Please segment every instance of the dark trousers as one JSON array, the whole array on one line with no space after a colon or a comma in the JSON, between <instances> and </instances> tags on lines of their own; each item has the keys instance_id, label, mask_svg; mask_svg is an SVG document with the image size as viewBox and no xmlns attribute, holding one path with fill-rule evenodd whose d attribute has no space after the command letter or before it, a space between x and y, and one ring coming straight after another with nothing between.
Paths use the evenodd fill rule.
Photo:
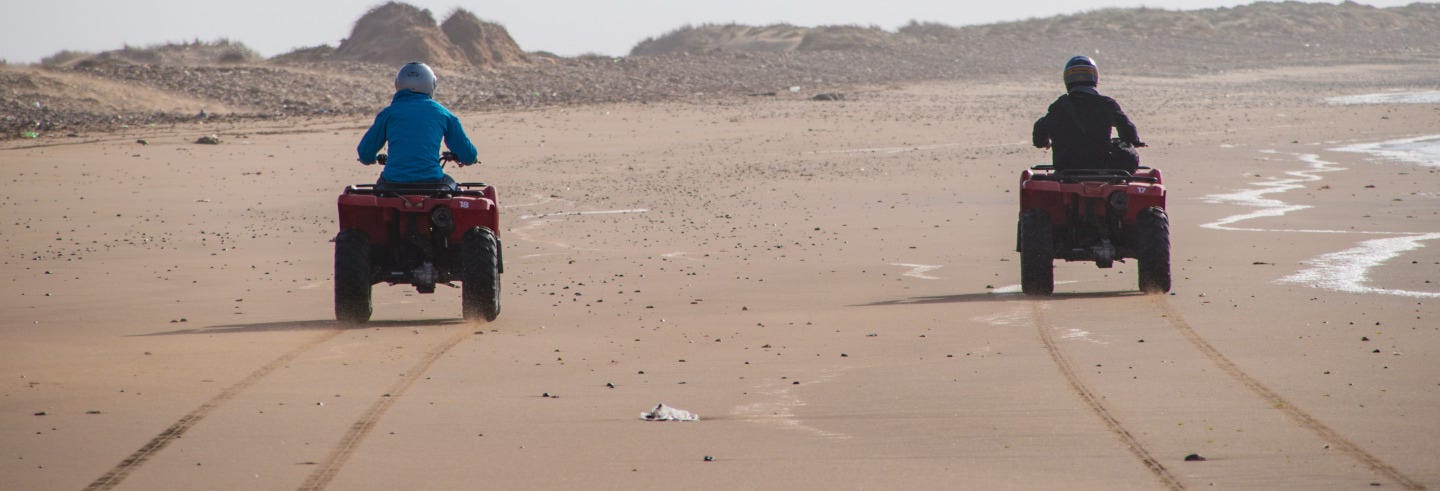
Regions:
<instances>
[{"instance_id":1,"label":"dark trousers","mask_svg":"<svg viewBox=\"0 0 1440 491\"><path fill-rule=\"evenodd\" d=\"M377 180L376 187L381 189L390 187L391 184L407 187L418 187L428 184L454 191L460 190L458 184L451 176L445 175L440 179L426 180L410 182L394 182L388 181L382 177Z\"/></svg>"}]
</instances>

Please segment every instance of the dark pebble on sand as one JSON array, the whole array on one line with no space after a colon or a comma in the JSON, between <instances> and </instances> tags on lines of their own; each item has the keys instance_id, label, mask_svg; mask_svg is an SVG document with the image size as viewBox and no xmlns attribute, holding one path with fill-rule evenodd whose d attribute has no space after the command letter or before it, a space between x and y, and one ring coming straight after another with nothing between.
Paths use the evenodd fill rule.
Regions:
<instances>
[{"instance_id":1,"label":"dark pebble on sand","mask_svg":"<svg viewBox=\"0 0 1440 491\"><path fill-rule=\"evenodd\" d=\"M1183 459L1188 462L1199 461L1207 461L1208 459L1198 454L1189 454Z\"/></svg>"}]
</instances>

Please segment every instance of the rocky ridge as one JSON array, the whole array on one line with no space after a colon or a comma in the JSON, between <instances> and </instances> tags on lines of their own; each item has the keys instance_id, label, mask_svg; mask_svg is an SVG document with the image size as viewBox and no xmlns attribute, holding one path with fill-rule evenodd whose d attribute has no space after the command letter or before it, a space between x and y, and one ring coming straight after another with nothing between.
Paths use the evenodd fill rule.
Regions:
<instances>
[{"instance_id":1,"label":"rocky ridge","mask_svg":"<svg viewBox=\"0 0 1440 491\"><path fill-rule=\"evenodd\" d=\"M1431 63L1440 61L1440 4L1422 4L1382 9L1350 3L1335 5L1288 2L1183 12L1149 9L1110 9L1076 15L967 27L915 22L894 31L848 26L822 28L725 26L688 27L638 44L632 57L566 57L521 52L502 28L459 10L438 26L428 12L395 2L377 7L358 22L352 36L332 51L326 46L307 48L265 61L221 62L219 53L202 62L142 62L140 56L72 56L44 67L0 67L0 127L0 139L30 132L50 135L111 128L119 124L155 124L193 120L202 106L186 112L107 111L33 81L64 75L120 82L230 108L230 112L207 117L258 119L371 114L389 102L389 82L398 64L416 59L414 52L385 57L365 46L386 27L414 33L419 47L434 51L441 84L437 98L458 111L503 110L544 105L652 101L779 93L797 85L809 92L834 92L848 87L930 80L964 80L991 77L1046 76L1073 53L1092 54L1110 74L1179 77L1233 70L1363 63Z\"/></svg>"}]
</instances>

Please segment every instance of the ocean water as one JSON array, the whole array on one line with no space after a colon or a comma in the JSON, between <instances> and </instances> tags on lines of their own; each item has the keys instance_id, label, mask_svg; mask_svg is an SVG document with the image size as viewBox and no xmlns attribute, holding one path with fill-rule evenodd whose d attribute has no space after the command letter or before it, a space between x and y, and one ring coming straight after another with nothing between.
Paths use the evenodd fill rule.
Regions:
<instances>
[{"instance_id":1,"label":"ocean water","mask_svg":"<svg viewBox=\"0 0 1440 491\"><path fill-rule=\"evenodd\" d=\"M1279 280L1283 283L1305 284L1313 287L1349 293L1394 295L1419 298L1440 298L1440 292L1394 289L1371 283L1369 276L1370 269L1424 247L1426 243L1440 239L1440 232L1400 234L1395 237L1363 241L1354 248L1322 255L1305 262L1309 267ZM1371 154L1379 160L1412 164L1432 168L1440 167L1440 134L1370 143L1357 144L1331 149L1337 151ZM1408 95L1430 97L1430 102L1440 102L1440 92L1408 94ZM1407 94L1391 94L1403 97Z\"/></svg>"},{"instance_id":2,"label":"ocean water","mask_svg":"<svg viewBox=\"0 0 1440 491\"><path fill-rule=\"evenodd\" d=\"M1325 254L1303 261L1306 267L1276 281L1347 293L1391 295L1418 298L1440 298L1440 292L1397 289L1378 284L1369 277L1372 269L1418 250L1433 242L1440 241L1440 230L1412 231L1289 229L1262 228L1237 224L1259 218L1274 217L1311 208L1283 201L1280 196L1292 191L1318 185L1326 173L1348 170L1311 154L1295 154L1296 159L1307 168L1285 172L1283 177L1273 177L1250 183L1251 187L1201 198L1210 203L1240 205L1254 210L1231 216L1200 226L1218 230L1271 233L1311 233L1344 234L1367 238L1349 249ZM1440 134L1345 146L1329 150L1370 154L1376 160L1434 168L1440 167Z\"/></svg>"},{"instance_id":3,"label":"ocean water","mask_svg":"<svg viewBox=\"0 0 1440 491\"><path fill-rule=\"evenodd\" d=\"M1369 276L1370 270L1390 260L1401 257L1406 253L1425 247L1425 242L1440 239L1440 232L1367 240L1350 249L1326 254L1305 261L1307 268L1280 279L1280 283L1291 283L1342 292L1364 294L1381 294L1420 298L1440 298L1440 292L1430 291L1417 291L1389 288L1371 283Z\"/></svg>"},{"instance_id":4,"label":"ocean water","mask_svg":"<svg viewBox=\"0 0 1440 491\"><path fill-rule=\"evenodd\" d=\"M1440 168L1440 135L1425 136L1393 140L1381 142L1350 145L1333 149L1337 151L1363 153L1367 153L1380 158L1434 168Z\"/></svg>"},{"instance_id":5,"label":"ocean water","mask_svg":"<svg viewBox=\"0 0 1440 491\"><path fill-rule=\"evenodd\" d=\"M1354 95L1327 98L1326 102L1343 105L1362 104L1440 104L1440 91L1417 91L1415 92L1398 92Z\"/></svg>"},{"instance_id":6,"label":"ocean water","mask_svg":"<svg viewBox=\"0 0 1440 491\"><path fill-rule=\"evenodd\" d=\"M1308 165L1306 169L1283 172L1286 177L1270 177L1250 183L1250 187L1227 193L1209 195L1202 198L1207 203L1236 205L1255 209L1250 212L1225 217L1210 223L1202 224L1200 227L1221 230L1259 232L1345 233L1352 231L1331 230L1263 228L1240 226L1239 223L1256 219L1276 217L1311 208L1307 205L1297 205L1269 196L1305 188L1323 179L1322 174L1347 170L1331 162L1325 161L1313 154L1298 154L1294 156ZM1279 152L1266 150L1261 153L1274 154Z\"/></svg>"}]
</instances>

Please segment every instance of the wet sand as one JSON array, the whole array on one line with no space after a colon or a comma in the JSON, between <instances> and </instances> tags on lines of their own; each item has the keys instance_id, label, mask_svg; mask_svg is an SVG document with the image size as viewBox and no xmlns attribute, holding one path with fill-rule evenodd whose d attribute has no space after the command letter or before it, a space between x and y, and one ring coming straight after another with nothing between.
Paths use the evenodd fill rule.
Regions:
<instances>
[{"instance_id":1,"label":"wet sand","mask_svg":"<svg viewBox=\"0 0 1440 491\"><path fill-rule=\"evenodd\" d=\"M486 164L450 172L460 180L493 182L500 191L506 269L501 318L481 325L462 322L457 289L421 295L406 287L376 285L374 321L351 329L333 323L330 278L335 196L345 183L370 181L378 170L353 163L353 149L368 120L135 130L65 144L1 149L0 244L5 283L0 308L0 488L91 489L696 488L1151 489L1440 487L1440 366L1439 168L1342 149L1435 134L1435 104L1331 104L1315 94L1316 70L1233 73L1195 79L1109 78L1101 90L1123 103L1148 143L1143 162L1165 170L1172 230L1173 293L1149 296L1136 293L1134 264L1056 263L1056 295L1036 299L1018 294L1019 264L1014 248L1017 174L1049 155L1028 146L1030 124L1059 92L1050 79L978 84L936 83L859 89L840 102L761 97L461 115ZM700 414L698 422L644 422L637 416L660 402ZM210 132L222 135L220 146L191 143ZM1366 69L1384 93L1386 72Z\"/></svg>"}]
</instances>

